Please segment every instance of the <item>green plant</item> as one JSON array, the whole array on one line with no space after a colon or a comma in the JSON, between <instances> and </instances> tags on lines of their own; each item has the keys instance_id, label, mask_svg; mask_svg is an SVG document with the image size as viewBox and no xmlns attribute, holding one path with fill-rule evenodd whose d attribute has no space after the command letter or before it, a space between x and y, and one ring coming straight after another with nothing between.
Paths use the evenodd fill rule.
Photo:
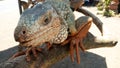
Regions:
<instances>
[{"instance_id":1,"label":"green plant","mask_svg":"<svg viewBox=\"0 0 120 68\"><path fill-rule=\"evenodd\" d=\"M97 9L100 11L104 10L103 9L103 3L101 1L99 4L98 2Z\"/></svg>"},{"instance_id":2,"label":"green plant","mask_svg":"<svg viewBox=\"0 0 120 68\"><path fill-rule=\"evenodd\" d=\"M111 2L111 0L103 0L105 1L100 1L97 6L97 8L99 11L103 11L103 16L105 16L110 17L115 15L115 12L109 9L109 6Z\"/></svg>"},{"instance_id":3,"label":"green plant","mask_svg":"<svg viewBox=\"0 0 120 68\"><path fill-rule=\"evenodd\" d=\"M104 10L103 15L108 17L115 16L115 12L111 10L107 10L109 11L105 11Z\"/></svg>"}]
</instances>

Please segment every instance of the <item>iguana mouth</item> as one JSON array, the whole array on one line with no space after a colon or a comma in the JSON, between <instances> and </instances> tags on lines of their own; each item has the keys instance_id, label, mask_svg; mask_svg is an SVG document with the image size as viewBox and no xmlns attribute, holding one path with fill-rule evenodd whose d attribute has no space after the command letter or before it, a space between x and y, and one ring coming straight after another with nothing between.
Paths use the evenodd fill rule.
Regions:
<instances>
[{"instance_id":1,"label":"iguana mouth","mask_svg":"<svg viewBox=\"0 0 120 68\"><path fill-rule=\"evenodd\" d=\"M48 36L54 34L51 32L47 34L49 34L47 37L46 33L50 31L54 30L54 28L48 28L50 29L46 28L48 29L38 31L35 33L31 35L30 34L30 38L29 36L28 39L21 42L20 43L21 45L26 46L35 46L40 45L46 41L48 39L49 41L48 37L49 38ZM41 33L41 31L42 31L42 32Z\"/></svg>"}]
</instances>

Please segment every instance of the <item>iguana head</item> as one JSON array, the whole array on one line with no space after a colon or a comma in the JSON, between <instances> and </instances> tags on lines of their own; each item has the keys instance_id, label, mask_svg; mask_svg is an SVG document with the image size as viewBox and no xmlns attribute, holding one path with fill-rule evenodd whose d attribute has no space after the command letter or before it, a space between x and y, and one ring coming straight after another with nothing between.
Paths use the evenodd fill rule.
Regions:
<instances>
[{"instance_id":1,"label":"iguana head","mask_svg":"<svg viewBox=\"0 0 120 68\"><path fill-rule=\"evenodd\" d=\"M58 15L51 5L47 4L38 4L38 5L34 7L23 12L23 14L21 16L17 26L15 30L14 35L16 41L20 42L21 45L26 46L35 46L43 44L41 43L52 41L59 32L61 27L61 21Z\"/></svg>"}]
</instances>

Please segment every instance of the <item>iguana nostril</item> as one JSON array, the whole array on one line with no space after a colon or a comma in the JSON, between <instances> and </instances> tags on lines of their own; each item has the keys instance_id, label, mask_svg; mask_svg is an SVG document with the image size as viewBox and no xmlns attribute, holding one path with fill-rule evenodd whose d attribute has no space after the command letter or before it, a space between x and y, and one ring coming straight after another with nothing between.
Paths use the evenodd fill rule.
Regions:
<instances>
[{"instance_id":1,"label":"iguana nostril","mask_svg":"<svg viewBox=\"0 0 120 68\"><path fill-rule=\"evenodd\" d=\"M26 31L22 31L22 34L26 34Z\"/></svg>"}]
</instances>

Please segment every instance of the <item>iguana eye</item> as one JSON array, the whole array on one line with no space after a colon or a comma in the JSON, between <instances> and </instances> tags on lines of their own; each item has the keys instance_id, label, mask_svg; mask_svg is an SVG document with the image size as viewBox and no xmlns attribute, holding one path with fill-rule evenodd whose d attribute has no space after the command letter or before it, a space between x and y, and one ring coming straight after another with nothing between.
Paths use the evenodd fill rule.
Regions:
<instances>
[{"instance_id":1,"label":"iguana eye","mask_svg":"<svg viewBox=\"0 0 120 68\"><path fill-rule=\"evenodd\" d=\"M49 19L47 18L43 21L47 23L49 22Z\"/></svg>"},{"instance_id":2,"label":"iguana eye","mask_svg":"<svg viewBox=\"0 0 120 68\"><path fill-rule=\"evenodd\" d=\"M51 20L47 17L45 17L43 25L47 25L50 21Z\"/></svg>"}]
</instances>

